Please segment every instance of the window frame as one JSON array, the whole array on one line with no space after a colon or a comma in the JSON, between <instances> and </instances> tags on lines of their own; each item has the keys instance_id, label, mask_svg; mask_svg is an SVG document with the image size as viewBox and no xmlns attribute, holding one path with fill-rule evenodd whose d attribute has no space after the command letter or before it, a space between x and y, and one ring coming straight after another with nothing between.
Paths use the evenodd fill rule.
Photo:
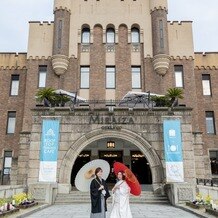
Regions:
<instances>
[{"instance_id":1,"label":"window frame","mask_svg":"<svg viewBox=\"0 0 218 218\"><path fill-rule=\"evenodd\" d=\"M4 150L3 165L2 172L2 176L1 181L2 185L6 185L2 183L4 183L4 179L7 175L9 181L5 180L8 182L10 181L11 170L12 166L13 156L13 151L11 150ZM11 166L9 167L5 167L6 159L9 158L11 159ZM5 174L5 170L8 170L8 173ZM10 152L10 157L9 155Z\"/></svg>"},{"instance_id":2,"label":"window frame","mask_svg":"<svg viewBox=\"0 0 218 218\"><path fill-rule=\"evenodd\" d=\"M14 135L16 131L16 114L17 116L16 111L8 111L7 116L7 120L6 131L6 135ZM10 118L14 118L15 120L13 130L15 131L12 132L7 131L9 130L9 124ZM13 114L13 116L10 116L10 114Z\"/></svg>"},{"instance_id":3,"label":"window frame","mask_svg":"<svg viewBox=\"0 0 218 218\"><path fill-rule=\"evenodd\" d=\"M131 76L132 84L131 85L132 89L141 89L142 87L141 74L141 66L131 66ZM139 74L140 77L139 78L140 86L138 87L134 87L133 84L133 75L137 73L138 74ZM134 72L133 70L134 68L138 68L140 71L138 72Z\"/></svg>"},{"instance_id":4,"label":"window frame","mask_svg":"<svg viewBox=\"0 0 218 218\"><path fill-rule=\"evenodd\" d=\"M175 83L175 87L177 88L181 88L184 89L184 85L185 87L184 82L184 72L183 65L174 65L174 75L175 81L174 79ZM177 85L177 79L176 74L179 73L181 74L181 80L182 86Z\"/></svg>"},{"instance_id":5,"label":"window frame","mask_svg":"<svg viewBox=\"0 0 218 218\"><path fill-rule=\"evenodd\" d=\"M106 89L116 89L116 67L114 66L106 66L105 70L106 76L105 75L106 82L105 80ZM112 87L108 87L107 80L108 82L107 78L108 80L107 76L108 74L112 74L113 72L114 78L114 86ZM114 69L114 71L112 72L108 72L107 69Z\"/></svg>"},{"instance_id":6,"label":"window frame","mask_svg":"<svg viewBox=\"0 0 218 218\"><path fill-rule=\"evenodd\" d=\"M209 150L209 155L210 161L211 171L212 175L213 175L217 176L218 174L218 150ZM215 157L216 156L215 160L213 160L214 159L210 156L212 156L211 153L214 152L216 153ZM213 173L213 170L214 168L217 169L217 173ZM216 161L215 162L215 167L212 167L213 161Z\"/></svg>"},{"instance_id":7,"label":"window frame","mask_svg":"<svg viewBox=\"0 0 218 218\"><path fill-rule=\"evenodd\" d=\"M134 44L140 44L140 32L139 28L135 27L132 27L131 30L131 43ZM134 42L133 39L134 37L133 36L134 30L138 30L136 31L138 35L138 39L137 42Z\"/></svg>"},{"instance_id":8,"label":"window frame","mask_svg":"<svg viewBox=\"0 0 218 218\"><path fill-rule=\"evenodd\" d=\"M216 127L215 116L214 111L205 111L205 120L206 124L205 122L206 126L206 134L209 135L216 135ZM208 122L207 118L212 118L213 120L212 119L213 127L213 132L208 132L208 127L207 120ZM210 114L208 113L212 114L212 116L208 116L207 114Z\"/></svg>"},{"instance_id":9,"label":"window frame","mask_svg":"<svg viewBox=\"0 0 218 218\"><path fill-rule=\"evenodd\" d=\"M19 95L20 83L20 75L18 74L12 74L11 76L11 80L10 91L9 95L15 97L13 96L18 96ZM18 83L17 94L12 94L13 83L14 81L18 81ZM19 78L17 79L13 79L13 77L15 78Z\"/></svg>"},{"instance_id":10,"label":"window frame","mask_svg":"<svg viewBox=\"0 0 218 218\"><path fill-rule=\"evenodd\" d=\"M44 88L46 87L47 79L48 69L47 65L39 65L38 70L38 88L41 88L39 89ZM45 85L46 86L40 86L40 76L42 73L45 74L45 83L44 81ZM41 69L45 68L46 70L47 71L43 71L39 69L41 68Z\"/></svg>"},{"instance_id":11,"label":"window frame","mask_svg":"<svg viewBox=\"0 0 218 218\"><path fill-rule=\"evenodd\" d=\"M165 47L164 42L164 27L163 20L161 19L159 20L159 24L160 38L160 48L164 48Z\"/></svg>"},{"instance_id":12,"label":"window frame","mask_svg":"<svg viewBox=\"0 0 218 218\"><path fill-rule=\"evenodd\" d=\"M115 37L116 39L115 33L115 29L111 27L110 27L106 29L106 44L115 44ZM108 37L108 33L109 35L111 30L111 34L113 31L113 38L112 42L108 42L110 41L108 39L111 37Z\"/></svg>"},{"instance_id":13,"label":"window frame","mask_svg":"<svg viewBox=\"0 0 218 218\"><path fill-rule=\"evenodd\" d=\"M90 44L90 40L91 36L90 28L86 27L85 26L82 30L81 39L81 43L84 44ZM88 33L87 32L89 33L88 42L84 42L84 33ZM86 31L87 30L89 31Z\"/></svg>"},{"instance_id":14,"label":"window frame","mask_svg":"<svg viewBox=\"0 0 218 218\"><path fill-rule=\"evenodd\" d=\"M90 89L90 70L90 66L80 66L80 89ZM88 87L82 86L82 73L84 74L88 74ZM86 72L82 72L82 67L83 68L88 68L89 70Z\"/></svg>"},{"instance_id":15,"label":"window frame","mask_svg":"<svg viewBox=\"0 0 218 218\"><path fill-rule=\"evenodd\" d=\"M202 89L203 96L208 96L212 96L212 90L211 79L211 75L209 74L202 74ZM204 86L204 82L203 81L208 81L209 82L209 86L210 94L208 95L209 94L204 94L204 89L205 91ZM208 77L210 79L204 79L204 77Z\"/></svg>"}]
</instances>

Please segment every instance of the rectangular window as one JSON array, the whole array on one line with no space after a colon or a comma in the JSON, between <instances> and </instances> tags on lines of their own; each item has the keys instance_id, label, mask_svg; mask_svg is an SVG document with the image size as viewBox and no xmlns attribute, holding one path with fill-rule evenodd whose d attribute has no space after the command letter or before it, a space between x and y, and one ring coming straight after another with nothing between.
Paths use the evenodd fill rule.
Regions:
<instances>
[{"instance_id":1,"label":"rectangular window","mask_svg":"<svg viewBox=\"0 0 218 218\"><path fill-rule=\"evenodd\" d=\"M10 177L12 162L12 151L5 151L4 154L4 160L2 178L2 184L5 185L9 184L10 182Z\"/></svg>"},{"instance_id":2,"label":"rectangular window","mask_svg":"<svg viewBox=\"0 0 218 218\"><path fill-rule=\"evenodd\" d=\"M59 20L58 29L58 48L60 49L62 46L62 20Z\"/></svg>"},{"instance_id":3,"label":"rectangular window","mask_svg":"<svg viewBox=\"0 0 218 218\"><path fill-rule=\"evenodd\" d=\"M215 124L214 113L213 111L207 111L206 114L206 130L207 134L216 134Z\"/></svg>"},{"instance_id":4,"label":"rectangular window","mask_svg":"<svg viewBox=\"0 0 218 218\"><path fill-rule=\"evenodd\" d=\"M132 89L140 89L141 87L141 68L139 67L132 67Z\"/></svg>"},{"instance_id":5,"label":"rectangular window","mask_svg":"<svg viewBox=\"0 0 218 218\"><path fill-rule=\"evenodd\" d=\"M205 96L211 96L212 92L211 91L211 82L210 75L208 74L203 74L202 76L202 80L203 94Z\"/></svg>"},{"instance_id":6,"label":"rectangular window","mask_svg":"<svg viewBox=\"0 0 218 218\"><path fill-rule=\"evenodd\" d=\"M7 134L14 134L15 132L16 118L16 112L8 112L7 127Z\"/></svg>"},{"instance_id":7,"label":"rectangular window","mask_svg":"<svg viewBox=\"0 0 218 218\"><path fill-rule=\"evenodd\" d=\"M109 89L114 89L115 87L115 82L116 84L115 79L115 67L106 67L106 88Z\"/></svg>"},{"instance_id":8,"label":"rectangular window","mask_svg":"<svg viewBox=\"0 0 218 218\"><path fill-rule=\"evenodd\" d=\"M161 20L159 21L160 35L160 47L163 48L164 48L164 41L163 28L163 20Z\"/></svg>"},{"instance_id":9,"label":"rectangular window","mask_svg":"<svg viewBox=\"0 0 218 218\"><path fill-rule=\"evenodd\" d=\"M19 75L12 75L11 78L11 86L10 95L13 96L17 96L19 92Z\"/></svg>"},{"instance_id":10,"label":"rectangular window","mask_svg":"<svg viewBox=\"0 0 218 218\"><path fill-rule=\"evenodd\" d=\"M209 155L210 154L211 169L213 175L218 175L218 151L210 151Z\"/></svg>"},{"instance_id":11,"label":"rectangular window","mask_svg":"<svg viewBox=\"0 0 218 218\"><path fill-rule=\"evenodd\" d=\"M39 88L43 88L46 87L46 82L47 70L47 66L39 66L39 81L38 86Z\"/></svg>"},{"instance_id":12,"label":"rectangular window","mask_svg":"<svg viewBox=\"0 0 218 218\"><path fill-rule=\"evenodd\" d=\"M184 86L184 81L183 70L183 66L174 66L175 78L175 86L179 88L183 88Z\"/></svg>"},{"instance_id":13,"label":"rectangular window","mask_svg":"<svg viewBox=\"0 0 218 218\"><path fill-rule=\"evenodd\" d=\"M89 87L89 74L90 68L88 67L81 67L80 71L81 69L81 79L80 88L88 89Z\"/></svg>"}]
</instances>

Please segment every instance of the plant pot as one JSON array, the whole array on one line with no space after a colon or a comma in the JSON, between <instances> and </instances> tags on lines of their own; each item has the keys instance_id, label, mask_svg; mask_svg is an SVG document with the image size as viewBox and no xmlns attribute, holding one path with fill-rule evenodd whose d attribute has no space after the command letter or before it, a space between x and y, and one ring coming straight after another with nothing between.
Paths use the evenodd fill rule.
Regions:
<instances>
[{"instance_id":1,"label":"plant pot","mask_svg":"<svg viewBox=\"0 0 218 218\"><path fill-rule=\"evenodd\" d=\"M13 213L20 211L18 210L20 209L17 208L7 211L0 212L0 217L1 217L12 214Z\"/></svg>"},{"instance_id":2,"label":"plant pot","mask_svg":"<svg viewBox=\"0 0 218 218\"><path fill-rule=\"evenodd\" d=\"M34 202L29 204L24 205L20 205L16 206L16 208L23 209L25 209L38 205L38 202Z\"/></svg>"},{"instance_id":3,"label":"plant pot","mask_svg":"<svg viewBox=\"0 0 218 218\"><path fill-rule=\"evenodd\" d=\"M205 205L201 204L195 204L191 202L186 202L186 206L188 206L192 208L197 209L205 208Z\"/></svg>"},{"instance_id":4,"label":"plant pot","mask_svg":"<svg viewBox=\"0 0 218 218\"><path fill-rule=\"evenodd\" d=\"M206 212L210 214L216 216L214 217L218 217L218 211L216 210L214 210L210 208L206 208Z\"/></svg>"}]
</instances>

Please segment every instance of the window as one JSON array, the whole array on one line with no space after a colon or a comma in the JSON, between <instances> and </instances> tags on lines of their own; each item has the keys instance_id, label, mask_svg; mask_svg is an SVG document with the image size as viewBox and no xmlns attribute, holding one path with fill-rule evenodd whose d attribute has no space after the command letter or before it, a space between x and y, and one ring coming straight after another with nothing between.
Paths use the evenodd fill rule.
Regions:
<instances>
[{"instance_id":1,"label":"window","mask_svg":"<svg viewBox=\"0 0 218 218\"><path fill-rule=\"evenodd\" d=\"M213 111L207 111L206 114L206 130L207 134L216 134L215 126L214 113Z\"/></svg>"},{"instance_id":2,"label":"window","mask_svg":"<svg viewBox=\"0 0 218 218\"><path fill-rule=\"evenodd\" d=\"M15 132L16 117L16 112L8 112L7 128L7 134L14 134Z\"/></svg>"},{"instance_id":3,"label":"window","mask_svg":"<svg viewBox=\"0 0 218 218\"><path fill-rule=\"evenodd\" d=\"M58 48L60 49L62 46L62 20L59 20L58 27Z\"/></svg>"},{"instance_id":4,"label":"window","mask_svg":"<svg viewBox=\"0 0 218 218\"><path fill-rule=\"evenodd\" d=\"M90 29L88 28L83 28L82 33L82 43L87 44L91 43L90 42Z\"/></svg>"},{"instance_id":5,"label":"window","mask_svg":"<svg viewBox=\"0 0 218 218\"><path fill-rule=\"evenodd\" d=\"M141 68L139 67L132 67L132 88L135 89L140 89L141 87Z\"/></svg>"},{"instance_id":6,"label":"window","mask_svg":"<svg viewBox=\"0 0 218 218\"><path fill-rule=\"evenodd\" d=\"M109 43L115 43L115 32L113 28L108 28L106 32L106 42Z\"/></svg>"},{"instance_id":7,"label":"window","mask_svg":"<svg viewBox=\"0 0 218 218\"><path fill-rule=\"evenodd\" d=\"M39 88L43 88L46 87L46 80L47 70L47 66L39 66L39 82L38 86Z\"/></svg>"},{"instance_id":8,"label":"window","mask_svg":"<svg viewBox=\"0 0 218 218\"><path fill-rule=\"evenodd\" d=\"M203 95L207 96L211 96L212 92L211 94L211 82L210 75L208 74L203 74L202 77L202 83L203 91Z\"/></svg>"},{"instance_id":9,"label":"window","mask_svg":"<svg viewBox=\"0 0 218 218\"><path fill-rule=\"evenodd\" d=\"M115 67L106 67L106 88L109 89L114 89L115 87Z\"/></svg>"},{"instance_id":10,"label":"window","mask_svg":"<svg viewBox=\"0 0 218 218\"><path fill-rule=\"evenodd\" d=\"M13 96L17 96L19 91L19 75L12 75L11 80L11 86L10 95Z\"/></svg>"},{"instance_id":11,"label":"window","mask_svg":"<svg viewBox=\"0 0 218 218\"><path fill-rule=\"evenodd\" d=\"M160 35L160 47L163 48L164 48L164 41L163 28L163 20L161 20L159 21Z\"/></svg>"},{"instance_id":12,"label":"window","mask_svg":"<svg viewBox=\"0 0 218 218\"><path fill-rule=\"evenodd\" d=\"M131 42L134 43L140 43L140 38L139 29L137 28L132 28L131 31Z\"/></svg>"},{"instance_id":13,"label":"window","mask_svg":"<svg viewBox=\"0 0 218 218\"><path fill-rule=\"evenodd\" d=\"M4 161L2 177L2 184L5 185L10 183L10 175L11 171L12 159L12 151L4 151Z\"/></svg>"},{"instance_id":14,"label":"window","mask_svg":"<svg viewBox=\"0 0 218 218\"><path fill-rule=\"evenodd\" d=\"M81 81L80 88L84 88L88 89L89 87L89 74L90 68L88 67L81 67Z\"/></svg>"},{"instance_id":15,"label":"window","mask_svg":"<svg viewBox=\"0 0 218 218\"><path fill-rule=\"evenodd\" d=\"M218 175L218 151L211 151L209 152L210 156L211 168L212 174L217 175Z\"/></svg>"},{"instance_id":16,"label":"window","mask_svg":"<svg viewBox=\"0 0 218 218\"><path fill-rule=\"evenodd\" d=\"M183 77L184 79L183 74L183 66L176 66L174 67L175 75L175 86L179 88L183 88L184 87L183 80L184 80Z\"/></svg>"}]
</instances>

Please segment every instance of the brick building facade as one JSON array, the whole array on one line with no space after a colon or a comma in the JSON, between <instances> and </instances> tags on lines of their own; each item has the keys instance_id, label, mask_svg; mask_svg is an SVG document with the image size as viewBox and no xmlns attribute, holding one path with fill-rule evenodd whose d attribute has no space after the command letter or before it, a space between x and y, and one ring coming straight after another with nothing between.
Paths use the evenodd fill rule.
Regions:
<instances>
[{"instance_id":1,"label":"brick building facade","mask_svg":"<svg viewBox=\"0 0 218 218\"><path fill-rule=\"evenodd\" d=\"M218 91L216 87L218 60L218 53L195 53L193 43L192 22L184 21L180 23L167 21L167 0L103 1L55 0L54 5L54 22L30 22L28 49L27 53L18 54L8 53L0 53L0 99L2 103L0 107L1 114L0 119L2 126L0 130L0 141L1 157L0 161L1 179L2 184L22 184L26 182L38 182L32 174L37 174L37 167L31 171L31 166L39 164L30 151L35 142L39 142L39 135L34 135L34 128L39 128L36 120L40 113L32 110L36 105L35 94L43 86L75 92L80 96L88 100L121 100L126 93L130 91L145 92L149 91L160 94L165 94L168 88L175 87L183 89L185 98L178 103L192 109L192 121L187 121L183 113L184 123L192 124L192 128L188 131L194 133L191 145L193 154L187 160L188 165L186 174L190 173L191 167L196 166L194 179L188 180L191 184L199 177L209 178L216 177L217 171L218 151L216 129L217 117ZM66 146L67 150L61 153L69 152L70 147ZM203 141L195 139L202 136ZM67 183L62 175L63 183ZM213 164L213 168L211 172L211 164ZM160 153L159 158L163 160ZM84 129L84 134L88 133Z\"/></svg>"}]
</instances>

